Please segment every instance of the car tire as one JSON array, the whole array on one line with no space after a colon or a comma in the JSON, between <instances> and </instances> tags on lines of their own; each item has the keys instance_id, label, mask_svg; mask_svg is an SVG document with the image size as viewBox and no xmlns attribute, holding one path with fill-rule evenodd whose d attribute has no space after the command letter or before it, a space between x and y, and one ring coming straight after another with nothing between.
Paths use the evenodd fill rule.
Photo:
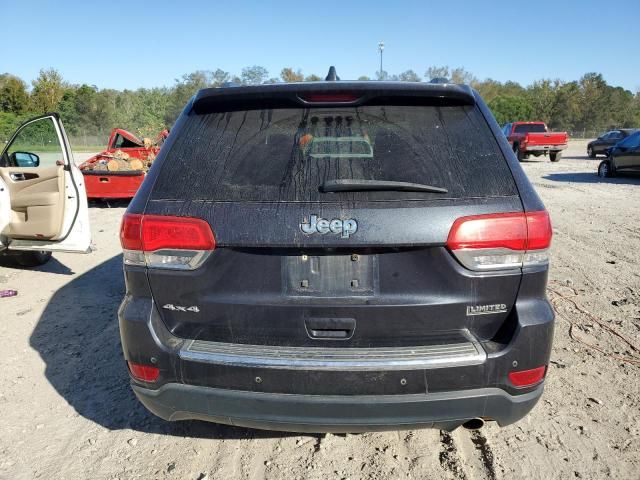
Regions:
<instances>
[{"instance_id":1,"label":"car tire","mask_svg":"<svg viewBox=\"0 0 640 480\"><path fill-rule=\"evenodd\" d=\"M593 159L596 158L596 154L591 146L588 146L587 150L587 154L589 158Z\"/></svg>"},{"instance_id":2,"label":"car tire","mask_svg":"<svg viewBox=\"0 0 640 480\"><path fill-rule=\"evenodd\" d=\"M518 145L519 144L514 144L513 149L519 162L522 162L524 159L525 158L523 153L520 149Z\"/></svg>"},{"instance_id":3,"label":"car tire","mask_svg":"<svg viewBox=\"0 0 640 480\"><path fill-rule=\"evenodd\" d=\"M615 174L611 164L609 160L604 160L599 164L597 173L599 177L604 178L609 178L614 176Z\"/></svg>"},{"instance_id":4,"label":"car tire","mask_svg":"<svg viewBox=\"0 0 640 480\"><path fill-rule=\"evenodd\" d=\"M33 267L40 266L46 264L50 260L52 256L52 252L38 251L26 251L20 253L14 257L15 261L21 266L26 267Z\"/></svg>"},{"instance_id":5,"label":"car tire","mask_svg":"<svg viewBox=\"0 0 640 480\"><path fill-rule=\"evenodd\" d=\"M561 158L562 154L559 150L558 152L551 152L550 155L550 161L553 162L559 162Z\"/></svg>"}]
</instances>

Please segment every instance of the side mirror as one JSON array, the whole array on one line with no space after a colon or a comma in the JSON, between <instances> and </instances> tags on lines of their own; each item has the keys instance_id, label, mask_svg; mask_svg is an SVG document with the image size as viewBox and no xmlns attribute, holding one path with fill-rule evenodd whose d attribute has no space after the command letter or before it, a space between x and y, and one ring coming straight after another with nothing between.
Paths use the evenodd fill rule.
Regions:
<instances>
[{"instance_id":1,"label":"side mirror","mask_svg":"<svg viewBox=\"0 0 640 480\"><path fill-rule=\"evenodd\" d=\"M39 156L33 153L28 152L24 152L18 151L19 152L14 152L10 155L13 157L13 163L17 166L22 168L25 167L38 167L40 164L40 160Z\"/></svg>"}]
</instances>

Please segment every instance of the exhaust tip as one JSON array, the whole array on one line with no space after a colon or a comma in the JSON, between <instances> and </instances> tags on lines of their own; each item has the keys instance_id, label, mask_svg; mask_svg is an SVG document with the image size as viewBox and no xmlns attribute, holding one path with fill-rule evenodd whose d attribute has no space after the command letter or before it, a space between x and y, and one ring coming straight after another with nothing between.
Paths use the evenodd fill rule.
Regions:
<instances>
[{"instance_id":1,"label":"exhaust tip","mask_svg":"<svg viewBox=\"0 0 640 480\"><path fill-rule=\"evenodd\" d=\"M484 426L485 422L482 418L475 418L469 420L462 424L463 428L467 429L468 430L478 430L482 428Z\"/></svg>"}]
</instances>

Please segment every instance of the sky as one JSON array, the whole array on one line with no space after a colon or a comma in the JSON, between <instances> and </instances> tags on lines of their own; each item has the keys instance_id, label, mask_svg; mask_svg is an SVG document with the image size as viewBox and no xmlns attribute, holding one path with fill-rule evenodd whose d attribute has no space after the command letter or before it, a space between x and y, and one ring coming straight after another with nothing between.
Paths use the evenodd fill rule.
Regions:
<instances>
[{"instance_id":1,"label":"sky","mask_svg":"<svg viewBox=\"0 0 640 480\"><path fill-rule=\"evenodd\" d=\"M100 88L131 89L172 85L182 75L198 70L222 69L239 75L243 67L254 65L266 66L271 77L277 77L283 67L299 68L306 74L326 75L329 66L334 64L341 79L354 79L363 74L373 78L379 67L378 41L384 41L383 66L390 74L412 69L422 76L430 65L463 67L480 79L511 80L527 85L541 78L577 80L586 72L601 72L609 84L635 91L640 90L640 63L632 53L640 47L639 0L607 2L589 0L505 2L461 0L431 2L427 0L397 1L250 1L234 0L230 2L177 0L169 1L19 1L0 0L2 36L0 43L0 73L9 72L31 82L42 68L55 67L69 83L95 85Z\"/></svg>"}]
</instances>

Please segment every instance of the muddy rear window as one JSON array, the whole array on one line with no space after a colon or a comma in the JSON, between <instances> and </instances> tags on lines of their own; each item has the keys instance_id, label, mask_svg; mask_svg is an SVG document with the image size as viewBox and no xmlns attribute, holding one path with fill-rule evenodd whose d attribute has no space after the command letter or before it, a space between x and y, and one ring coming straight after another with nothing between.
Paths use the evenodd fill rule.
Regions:
<instances>
[{"instance_id":1,"label":"muddy rear window","mask_svg":"<svg viewBox=\"0 0 640 480\"><path fill-rule=\"evenodd\" d=\"M190 115L167 155L151 196L155 199L238 201L322 201L427 199L506 196L517 194L513 178L495 139L481 113L474 106L363 106L359 107L256 110ZM382 191L350 192L321 192L319 187L327 180L374 180L419 183L448 189L448 193Z\"/></svg>"}]
</instances>

